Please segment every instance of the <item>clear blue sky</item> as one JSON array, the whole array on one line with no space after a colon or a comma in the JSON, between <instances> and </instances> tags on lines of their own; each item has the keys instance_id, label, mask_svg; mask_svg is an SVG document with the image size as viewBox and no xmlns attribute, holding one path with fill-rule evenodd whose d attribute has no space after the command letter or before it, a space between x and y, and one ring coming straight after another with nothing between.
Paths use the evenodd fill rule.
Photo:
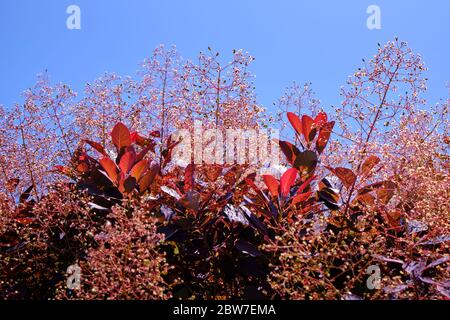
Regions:
<instances>
[{"instance_id":1,"label":"clear blue sky","mask_svg":"<svg viewBox=\"0 0 450 320\"><path fill-rule=\"evenodd\" d=\"M408 42L414 51L421 53L429 69L429 104L447 96L445 85L450 79L450 0L411 1L350 0L340 1L311 0L307 1L233 1L210 1L76 0L0 0L0 104L7 106L20 99L23 90L33 85L38 74L47 68L53 82L66 82L80 93L84 83L91 81L106 72L115 72L120 75L134 75L139 63L159 44L175 44L184 58L194 58L198 52L210 46L225 55L230 53L233 48L246 50L256 57L252 70L256 77L257 93L261 103L268 106L281 95L285 87L293 80L300 82L312 81L314 90L325 106L340 103L339 89L346 79L361 63L361 58L371 57L376 51L377 45L397 37ZM382 30L369 30L366 26L366 7L376 3L381 9ZM67 30L66 25L66 7L76 3L81 9L81 30Z\"/></svg>"}]
</instances>

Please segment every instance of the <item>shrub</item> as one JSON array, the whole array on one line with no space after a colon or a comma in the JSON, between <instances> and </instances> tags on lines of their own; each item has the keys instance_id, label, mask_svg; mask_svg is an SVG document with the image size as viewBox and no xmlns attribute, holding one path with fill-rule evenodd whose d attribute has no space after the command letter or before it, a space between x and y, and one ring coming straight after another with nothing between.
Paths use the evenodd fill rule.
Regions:
<instances>
[{"instance_id":1,"label":"shrub","mask_svg":"<svg viewBox=\"0 0 450 320\"><path fill-rule=\"evenodd\" d=\"M200 66L182 62L176 53L159 48L143 66L142 79L125 81L115 76L106 76L88 87L87 97L74 104L75 94L65 85L51 86L42 78L35 89L27 91L25 104L8 111L0 108L0 175L0 299L327 299L449 299L449 231L448 100L431 111L419 111L426 80L421 77L423 62L402 42L394 41L379 49L377 55L354 74L342 91L344 100L333 115L320 110L320 102L313 98L310 86L291 86L279 103L290 127L284 128L283 140L276 141L285 158L279 167L263 168L249 164L214 164L174 161L174 150L182 141L173 133L184 126L191 132L194 120L204 119L207 128L223 130L235 126L246 128L266 127L268 123L262 120L262 109L256 104L247 68L252 58L241 52L234 52L232 62L223 68L215 55L200 54ZM68 287L69 265L81 267L81 287ZM404 87L410 92L402 95L393 94ZM311 116L299 112L311 108ZM265 170L276 174L259 174Z\"/></svg>"},{"instance_id":2,"label":"shrub","mask_svg":"<svg viewBox=\"0 0 450 320\"><path fill-rule=\"evenodd\" d=\"M167 273L169 268L163 256L157 251L157 247L163 239L162 235L156 232L156 221L143 209L138 206L134 209L128 210L118 206L114 206L109 214L108 219L101 231L95 235L96 245L87 251L85 259L81 260L79 266L82 272L81 279L81 289L77 288L73 290L61 288L57 298L98 299L166 299L170 296L166 293L167 289L162 276Z\"/></svg>"}]
</instances>

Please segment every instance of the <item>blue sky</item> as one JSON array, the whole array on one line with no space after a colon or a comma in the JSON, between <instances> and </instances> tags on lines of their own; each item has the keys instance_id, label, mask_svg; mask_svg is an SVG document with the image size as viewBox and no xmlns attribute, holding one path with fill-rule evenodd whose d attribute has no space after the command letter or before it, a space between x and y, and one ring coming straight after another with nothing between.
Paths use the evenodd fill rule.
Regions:
<instances>
[{"instance_id":1,"label":"blue sky","mask_svg":"<svg viewBox=\"0 0 450 320\"><path fill-rule=\"evenodd\" d=\"M412 49L422 55L429 70L426 75L429 79L428 101L432 104L447 96L446 83L450 81L450 1L383 1L379 0L327 1L271 1L251 0L214 1L72 0L0 0L0 103L8 107L15 101L21 101L21 92L34 84L37 74L47 69L53 82L66 82L80 93L84 85L106 72L115 72L120 75L134 75L138 65L159 44L176 45L183 58L194 58L198 52L210 46L223 55L229 55L233 48L246 50L256 57L252 70L256 77L257 93L261 104L268 106L281 95L290 81L313 82L313 88L324 107L340 103L339 88L361 63L361 58L370 58L376 51L377 45L397 37L408 42ZM373 3L381 8L381 30L370 30L366 27L367 7ZM66 28L67 8L72 3L81 8L81 30L70 30Z\"/></svg>"}]
</instances>

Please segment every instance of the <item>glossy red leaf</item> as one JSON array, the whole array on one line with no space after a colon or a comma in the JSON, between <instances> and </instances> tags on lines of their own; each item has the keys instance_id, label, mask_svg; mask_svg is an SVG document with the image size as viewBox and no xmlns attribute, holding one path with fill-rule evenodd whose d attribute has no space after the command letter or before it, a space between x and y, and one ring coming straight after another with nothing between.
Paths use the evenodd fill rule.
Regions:
<instances>
[{"instance_id":1,"label":"glossy red leaf","mask_svg":"<svg viewBox=\"0 0 450 320\"><path fill-rule=\"evenodd\" d=\"M119 165L120 170L124 173L129 173L129 172L133 166L136 160L136 155L134 151L128 151L124 153L120 160Z\"/></svg>"},{"instance_id":2,"label":"glossy red leaf","mask_svg":"<svg viewBox=\"0 0 450 320\"><path fill-rule=\"evenodd\" d=\"M292 200L292 205L294 205L298 203L306 201L311 196L312 192L310 190L309 192L297 194Z\"/></svg>"},{"instance_id":3,"label":"glossy red leaf","mask_svg":"<svg viewBox=\"0 0 450 320\"><path fill-rule=\"evenodd\" d=\"M272 196L276 197L278 196L279 188L279 183L277 179L271 175L263 175L262 178Z\"/></svg>"},{"instance_id":4,"label":"glossy red leaf","mask_svg":"<svg viewBox=\"0 0 450 320\"><path fill-rule=\"evenodd\" d=\"M145 138L140 135L136 132L133 132L130 134L131 142L136 144L143 148L151 146L153 144L154 146L154 142L153 140L149 138Z\"/></svg>"},{"instance_id":5,"label":"glossy red leaf","mask_svg":"<svg viewBox=\"0 0 450 320\"><path fill-rule=\"evenodd\" d=\"M81 163L77 165L76 170L81 173L85 173L89 172L89 165L85 162L81 162Z\"/></svg>"},{"instance_id":6,"label":"glossy red leaf","mask_svg":"<svg viewBox=\"0 0 450 320\"><path fill-rule=\"evenodd\" d=\"M99 161L100 164L103 168L112 182L115 183L117 183L118 179L118 169L115 163L108 157L102 157Z\"/></svg>"},{"instance_id":7,"label":"glossy red leaf","mask_svg":"<svg viewBox=\"0 0 450 320\"><path fill-rule=\"evenodd\" d=\"M316 128L320 128L321 127L326 123L327 123L327 114L324 112L319 112L315 118L314 121L314 125L315 123Z\"/></svg>"},{"instance_id":8,"label":"glossy red leaf","mask_svg":"<svg viewBox=\"0 0 450 320\"><path fill-rule=\"evenodd\" d=\"M320 129L317 141L316 142L316 149L319 154L321 154L325 148L328 142L335 123L336 122L332 121L324 124Z\"/></svg>"},{"instance_id":9,"label":"glossy red leaf","mask_svg":"<svg viewBox=\"0 0 450 320\"><path fill-rule=\"evenodd\" d=\"M207 165L203 167L204 171L204 173L207 179L212 182L215 182L221 174L223 170L223 168L221 165L215 164L211 164L213 165Z\"/></svg>"},{"instance_id":10,"label":"glossy red leaf","mask_svg":"<svg viewBox=\"0 0 450 320\"><path fill-rule=\"evenodd\" d=\"M290 190L296 179L297 175L297 170L294 168L290 168L283 174L280 180L280 189L281 195L285 197L289 194Z\"/></svg>"},{"instance_id":11,"label":"glossy red leaf","mask_svg":"<svg viewBox=\"0 0 450 320\"><path fill-rule=\"evenodd\" d=\"M315 133L315 129L313 128L314 122L314 120L310 117L306 115L303 115L302 118L302 132L304 137L307 142L309 142L314 139Z\"/></svg>"},{"instance_id":12,"label":"glossy red leaf","mask_svg":"<svg viewBox=\"0 0 450 320\"><path fill-rule=\"evenodd\" d=\"M299 135L303 134L302 133L302 123L299 117L295 114L291 112L288 112L287 115L288 119L292 126Z\"/></svg>"},{"instance_id":13,"label":"glossy red leaf","mask_svg":"<svg viewBox=\"0 0 450 320\"><path fill-rule=\"evenodd\" d=\"M371 156L369 156L362 165L361 169L361 173L363 176L367 176L370 172L380 161L380 160L377 156L373 155Z\"/></svg>"},{"instance_id":14,"label":"glossy red leaf","mask_svg":"<svg viewBox=\"0 0 450 320\"><path fill-rule=\"evenodd\" d=\"M293 167L297 169L300 173L302 175L311 173L315 168L318 162L318 158L316 152L310 150L306 150L302 152L301 152L297 155L295 160L293 164Z\"/></svg>"},{"instance_id":15,"label":"glossy red leaf","mask_svg":"<svg viewBox=\"0 0 450 320\"><path fill-rule=\"evenodd\" d=\"M341 167L333 168L327 166L326 168L335 174L341 181L346 188L349 189L352 187L356 180L356 176L351 169Z\"/></svg>"},{"instance_id":16,"label":"glossy red leaf","mask_svg":"<svg viewBox=\"0 0 450 320\"><path fill-rule=\"evenodd\" d=\"M88 154L84 152L80 154L78 158L78 162L79 160L80 162L88 160L90 157L87 155Z\"/></svg>"},{"instance_id":17,"label":"glossy red leaf","mask_svg":"<svg viewBox=\"0 0 450 320\"><path fill-rule=\"evenodd\" d=\"M141 193L142 193L148 189L150 187L154 180L158 171L158 167L157 165L153 165L142 177L139 181L139 189Z\"/></svg>"},{"instance_id":18,"label":"glossy red leaf","mask_svg":"<svg viewBox=\"0 0 450 320\"><path fill-rule=\"evenodd\" d=\"M200 195L197 191L191 190L190 190L178 200L178 203L182 205L183 207L194 210L196 213L199 209L200 201Z\"/></svg>"},{"instance_id":19,"label":"glossy red leaf","mask_svg":"<svg viewBox=\"0 0 450 320\"><path fill-rule=\"evenodd\" d=\"M297 191L297 194L301 194L310 184L310 183L317 177L313 175L301 184Z\"/></svg>"},{"instance_id":20,"label":"glossy red leaf","mask_svg":"<svg viewBox=\"0 0 450 320\"><path fill-rule=\"evenodd\" d=\"M290 164L293 165L296 159L299 155L301 153L299 149L294 145L289 142L285 141L278 141L280 148L283 153Z\"/></svg>"},{"instance_id":21,"label":"glossy red leaf","mask_svg":"<svg viewBox=\"0 0 450 320\"><path fill-rule=\"evenodd\" d=\"M380 181L366 186L358 190L358 194L363 194L380 189L384 188L385 189L395 190L396 189L396 185L394 182L387 180L383 181Z\"/></svg>"},{"instance_id":22,"label":"glossy red leaf","mask_svg":"<svg viewBox=\"0 0 450 320\"><path fill-rule=\"evenodd\" d=\"M96 142L89 140L82 140L86 143L90 145L93 149L97 151L103 155L107 155L107 154L103 146L100 144Z\"/></svg>"},{"instance_id":23,"label":"glossy red leaf","mask_svg":"<svg viewBox=\"0 0 450 320\"><path fill-rule=\"evenodd\" d=\"M130 132L126 126L122 123L119 122L113 129L111 134L112 138L112 140L117 149L119 150L130 145L131 145L132 141Z\"/></svg>"},{"instance_id":24,"label":"glossy red leaf","mask_svg":"<svg viewBox=\"0 0 450 320\"><path fill-rule=\"evenodd\" d=\"M256 193L261 194L261 191L256 184L255 185L254 178L252 177L246 177L245 180L246 184L253 189Z\"/></svg>"},{"instance_id":25,"label":"glossy red leaf","mask_svg":"<svg viewBox=\"0 0 450 320\"><path fill-rule=\"evenodd\" d=\"M151 143L140 151L137 155L136 160L139 161L145 158L149 151L153 151L154 153L154 145L155 144Z\"/></svg>"},{"instance_id":26,"label":"glossy red leaf","mask_svg":"<svg viewBox=\"0 0 450 320\"><path fill-rule=\"evenodd\" d=\"M130 134L131 142L134 143L135 143L140 140L144 139L144 138L140 136L137 132L131 132Z\"/></svg>"},{"instance_id":27,"label":"glossy red leaf","mask_svg":"<svg viewBox=\"0 0 450 320\"><path fill-rule=\"evenodd\" d=\"M136 178L130 176L125 179L121 180L119 184L119 191L123 193L129 193L133 191L136 186Z\"/></svg>"},{"instance_id":28,"label":"glossy red leaf","mask_svg":"<svg viewBox=\"0 0 450 320\"><path fill-rule=\"evenodd\" d=\"M394 182L390 181L384 181L383 184L382 188L377 189L376 192L378 200L382 202L383 204L387 204L394 195L396 190L397 186Z\"/></svg>"},{"instance_id":29,"label":"glossy red leaf","mask_svg":"<svg viewBox=\"0 0 450 320\"><path fill-rule=\"evenodd\" d=\"M137 180L139 180L142 175L148 168L148 164L147 160L143 159L144 160L141 160L134 165L130 172L130 176L134 177Z\"/></svg>"}]
</instances>

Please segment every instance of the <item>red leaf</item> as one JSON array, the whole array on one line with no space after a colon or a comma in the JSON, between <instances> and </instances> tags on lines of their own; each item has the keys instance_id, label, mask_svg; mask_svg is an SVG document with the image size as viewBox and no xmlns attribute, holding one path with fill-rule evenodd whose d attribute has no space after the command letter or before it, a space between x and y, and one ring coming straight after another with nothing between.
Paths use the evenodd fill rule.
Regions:
<instances>
[{"instance_id":1,"label":"red leaf","mask_svg":"<svg viewBox=\"0 0 450 320\"><path fill-rule=\"evenodd\" d=\"M122 193L129 193L133 191L136 185L136 178L129 176L129 177L125 179L120 181L119 186L119 191Z\"/></svg>"},{"instance_id":2,"label":"red leaf","mask_svg":"<svg viewBox=\"0 0 450 320\"><path fill-rule=\"evenodd\" d=\"M118 179L118 169L115 163L108 157L102 157L99 161L100 164L103 168L112 182L115 183L117 183Z\"/></svg>"},{"instance_id":3,"label":"red leaf","mask_svg":"<svg viewBox=\"0 0 450 320\"><path fill-rule=\"evenodd\" d=\"M131 132L130 135L131 141L132 143L136 143L138 140L143 139L138 133L134 131L135 132Z\"/></svg>"},{"instance_id":4,"label":"red leaf","mask_svg":"<svg viewBox=\"0 0 450 320\"><path fill-rule=\"evenodd\" d=\"M286 157L286 158L291 165L293 165L296 159L299 155L301 153L297 147L289 142L285 141L278 141L280 148Z\"/></svg>"},{"instance_id":5,"label":"red leaf","mask_svg":"<svg viewBox=\"0 0 450 320\"><path fill-rule=\"evenodd\" d=\"M136 132L132 132L130 135L131 141L133 143L135 143L141 147L147 147L153 144L154 144L153 140L148 138L145 138L140 135Z\"/></svg>"},{"instance_id":6,"label":"red leaf","mask_svg":"<svg viewBox=\"0 0 450 320\"><path fill-rule=\"evenodd\" d=\"M107 154L102 145L96 142L88 140L83 140L84 142L88 144L94 149L103 155L105 155L106 156Z\"/></svg>"},{"instance_id":7,"label":"red leaf","mask_svg":"<svg viewBox=\"0 0 450 320\"><path fill-rule=\"evenodd\" d=\"M112 140L117 149L119 150L130 145L131 145L132 141L131 139L131 135L128 129L124 124L119 122L113 129L111 134L112 138Z\"/></svg>"},{"instance_id":8,"label":"red leaf","mask_svg":"<svg viewBox=\"0 0 450 320\"><path fill-rule=\"evenodd\" d=\"M136 160L138 161L142 160L146 156L149 151L153 151L154 153L154 147L153 149L154 145L152 144L148 146L141 150L138 154Z\"/></svg>"},{"instance_id":9,"label":"red leaf","mask_svg":"<svg viewBox=\"0 0 450 320\"><path fill-rule=\"evenodd\" d=\"M85 162L81 162L81 163L77 165L76 170L81 173L87 173L89 170L90 169L88 164Z\"/></svg>"},{"instance_id":10,"label":"red leaf","mask_svg":"<svg viewBox=\"0 0 450 320\"><path fill-rule=\"evenodd\" d=\"M262 193L260 189L256 185L254 182L254 178L246 177L245 180L246 184L252 188L256 193L260 194Z\"/></svg>"},{"instance_id":11,"label":"red leaf","mask_svg":"<svg viewBox=\"0 0 450 320\"><path fill-rule=\"evenodd\" d=\"M304 202L306 200L311 196L312 192L310 190L309 192L298 194L294 197L292 201L292 205L294 205L300 202Z\"/></svg>"},{"instance_id":12,"label":"red leaf","mask_svg":"<svg viewBox=\"0 0 450 320\"><path fill-rule=\"evenodd\" d=\"M78 158L79 163L80 162L87 161L89 157L87 154L87 153L84 152L80 154Z\"/></svg>"},{"instance_id":13,"label":"red leaf","mask_svg":"<svg viewBox=\"0 0 450 320\"><path fill-rule=\"evenodd\" d=\"M380 189L385 189L393 192L395 191L397 187L395 183L391 181L387 180L386 181L382 181L371 184L364 187L358 190L358 194L364 194L375 190L376 191Z\"/></svg>"},{"instance_id":14,"label":"red leaf","mask_svg":"<svg viewBox=\"0 0 450 320\"><path fill-rule=\"evenodd\" d=\"M302 118L302 132L304 137L307 142L309 142L314 139L314 138L316 131L317 130L313 129L314 121L312 118L306 115L303 115Z\"/></svg>"},{"instance_id":15,"label":"red leaf","mask_svg":"<svg viewBox=\"0 0 450 320\"><path fill-rule=\"evenodd\" d=\"M298 116L291 112L288 112L287 115L288 119L292 126L299 135L303 134L302 133L302 124L300 119Z\"/></svg>"},{"instance_id":16,"label":"red leaf","mask_svg":"<svg viewBox=\"0 0 450 320\"><path fill-rule=\"evenodd\" d=\"M339 167L333 169L333 168L327 166L326 168L328 169L336 175L342 182L344 186L348 189L352 187L356 180L356 176L353 172L353 171L347 168Z\"/></svg>"},{"instance_id":17,"label":"red leaf","mask_svg":"<svg viewBox=\"0 0 450 320\"><path fill-rule=\"evenodd\" d=\"M357 202L359 202L364 205L373 205L375 200L375 198L372 194L368 193L364 193L366 194L357 195L359 196L355 197L353 201L356 203Z\"/></svg>"},{"instance_id":18,"label":"red leaf","mask_svg":"<svg viewBox=\"0 0 450 320\"><path fill-rule=\"evenodd\" d=\"M72 175L72 171L69 167L58 165L56 165L55 168L57 171L65 175L70 176Z\"/></svg>"},{"instance_id":19,"label":"red leaf","mask_svg":"<svg viewBox=\"0 0 450 320\"><path fill-rule=\"evenodd\" d=\"M308 174L314 170L318 162L318 158L316 152L310 150L306 150L302 152L301 152L297 155L293 165L294 168L298 169L301 175L306 174Z\"/></svg>"},{"instance_id":20,"label":"red leaf","mask_svg":"<svg viewBox=\"0 0 450 320\"><path fill-rule=\"evenodd\" d=\"M136 163L131 170L130 175L131 176L135 178L137 180L139 180L142 175L148 167L148 163L147 160L143 159Z\"/></svg>"},{"instance_id":21,"label":"red leaf","mask_svg":"<svg viewBox=\"0 0 450 320\"><path fill-rule=\"evenodd\" d=\"M144 174L144 176L140 179L139 184L139 189L141 193L142 193L149 188L154 180L157 173L158 173L158 169L159 169L157 165L153 165L148 172Z\"/></svg>"},{"instance_id":22,"label":"red leaf","mask_svg":"<svg viewBox=\"0 0 450 320\"><path fill-rule=\"evenodd\" d=\"M327 114L324 112L319 112L317 116L315 117L314 122L315 126L318 128L322 127L326 122L327 124Z\"/></svg>"},{"instance_id":23,"label":"red leaf","mask_svg":"<svg viewBox=\"0 0 450 320\"><path fill-rule=\"evenodd\" d=\"M184 175L184 191L187 192L193 189L194 183L194 174L195 164L191 163L186 167Z\"/></svg>"},{"instance_id":24,"label":"red leaf","mask_svg":"<svg viewBox=\"0 0 450 320\"><path fill-rule=\"evenodd\" d=\"M283 174L280 180L280 190L281 194L285 197L289 194L291 186L293 185L297 176L297 170L294 168L290 168Z\"/></svg>"},{"instance_id":25,"label":"red leaf","mask_svg":"<svg viewBox=\"0 0 450 320\"><path fill-rule=\"evenodd\" d=\"M297 194L299 194L303 192L316 177L316 176L313 175L301 184L297 191Z\"/></svg>"},{"instance_id":26,"label":"red leaf","mask_svg":"<svg viewBox=\"0 0 450 320\"><path fill-rule=\"evenodd\" d=\"M319 154L321 154L325 148L328 142L333 128L335 123L336 122L332 121L324 124L320 129L318 138L316 142L316 149Z\"/></svg>"},{"instance_id":27,"label":"red leaf","mask_svg":"<svg viewBox=\"0 0 450 320\"><path fill-rule=\"evenodd\" d=\"M172 136L169 136L166 143L167 147L162 151L163 160L162 167L164 167L169 163L170 163L172 159L172 155L173 149L183 140L179 139L178 141L174 141L172 140Z\"/></svg>"},{"instance_id":28,"label":"red leaf","mask_svg":"<svg viewBox=\"0 0 450 320\"><path fill-rule=\"evenodd\" d=\"M196 213L199 209L200 201L200 195L197 191L193 191L191 190L181 197L178 202L180 204L184 207L187 208L194 210Z\"/></svg>"},{"instance_id":29,"label":"red leaf","mask_svg":"<svg viewBox=\"0 0 450 320\"><path fill-rule=\"evenodd\" d=\"M377 156L371 155L373 156L369 156L362 165L361 169L361 173L363 176L367 176L370 172L380 161L380 160Z\"/></svg>"},{"instance_id":30,"label":"red leaf","mask_svg":"<svg viewBox=\"0 0 450 320\"><path fill-rule=\"evenodd\" d=\"M124 173L128 173L130 171L134 164L136 159L136 155L134 151L128 151L121 157L119 165L120 170Z\"/></svg>"},{"instance_id":31,"label":"red leaf","mask_svg":"<svg viewBox=\"0 0 450 320\"><path fill-rule=\"evenodd\" d=\"M396 190L397 186L394 182L390 181L384 181L380 183L382 184L382 186L376 190L377 197L379 201L380 201L384 204L387 204L394 195L394 194Z\"/></svg>"},{"instance_id":32,"label":"red leaf","mask_svg":"<svg viewBox=\"0 0 450 320\"><path fill-rule=\"evenodd\" d=\"M277 179L270 175L263 175L262 177L264 182L272 195L272 196L277 197L278 195L279 183Z\"/></svg>"}]
</instances>

